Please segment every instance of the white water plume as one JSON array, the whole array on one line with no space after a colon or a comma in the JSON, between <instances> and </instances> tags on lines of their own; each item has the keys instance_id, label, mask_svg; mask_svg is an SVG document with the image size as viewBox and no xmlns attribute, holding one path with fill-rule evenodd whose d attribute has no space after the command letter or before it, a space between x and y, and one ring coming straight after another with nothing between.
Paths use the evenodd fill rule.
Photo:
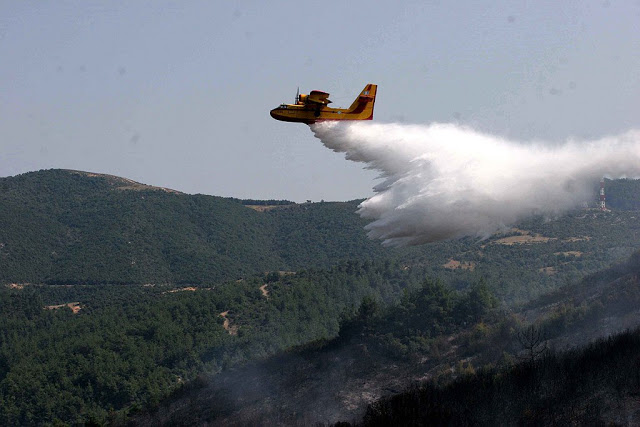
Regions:
<instances>
[{"instance_id":1,"label":"white water plume","mask_svg":"<svg viewBox=\"0 0 640 427\"><path fill-rule=\"evenodd\" d=\"M311 126L312 131L329 149L345 153L348 160L365 163L367 168L380 171L383 181L374 187L375 195L360 204L358 212L362 217L373 220L367 227L369 237L383 240L384 245L396 246L413 245L466 236L486 237L528 216L536 214L554 216L586 203L595 205L597 182L604 176L615 178L640 176L640 131L634 130L623 134L590 141L567 140L563 145L539 142L525 143L512 141L451 124L411 125L362 122L323 122Z\"/></svg>"}]
</instances>

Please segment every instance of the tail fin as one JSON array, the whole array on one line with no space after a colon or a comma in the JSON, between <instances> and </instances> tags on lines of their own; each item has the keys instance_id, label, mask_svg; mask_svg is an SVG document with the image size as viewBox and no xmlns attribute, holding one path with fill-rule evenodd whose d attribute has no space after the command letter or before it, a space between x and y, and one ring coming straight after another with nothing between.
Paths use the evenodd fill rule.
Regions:
<instances>
[{"instance_id":1,"label":"tail fin","mask_svg":"<svg viewBox=\"0 0 640 427\"><path fill-rule=\"evenodd\" d=\"M349 112L352 113L361 114L365 120L371 120L373 117L373 112L375 100L377 89L377 85L373 84L367 84L360 94L354 101L349 108Z\"/></svg>"}]
</instances>

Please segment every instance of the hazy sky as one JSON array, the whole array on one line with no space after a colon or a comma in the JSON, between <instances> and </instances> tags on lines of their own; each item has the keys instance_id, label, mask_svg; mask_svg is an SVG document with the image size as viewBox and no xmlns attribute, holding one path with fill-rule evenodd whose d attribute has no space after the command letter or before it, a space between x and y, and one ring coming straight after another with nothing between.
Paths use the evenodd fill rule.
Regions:
<instances>
[{"instance_id":1,"label":"hazy sky","mask_svg":"<svg viewBox=\"0 0 640 427\"><path fill-rule=\"evenodd\" d=\"M118 175L187 192L246 198L305 200L345 200L371 196L376 174L325 148L306 126L271 120L269 110L283 102L292 102L298 85L305 94L313 88L330 92L335 106L347 107L367 83L379 84L374 121L429 124L451 121L519 141L596 138L640 127L640 1L475 1L393 2L209 1L57 2L0 0L0 177L46 168L70 168Z\"/></svg>"}]
</instances>

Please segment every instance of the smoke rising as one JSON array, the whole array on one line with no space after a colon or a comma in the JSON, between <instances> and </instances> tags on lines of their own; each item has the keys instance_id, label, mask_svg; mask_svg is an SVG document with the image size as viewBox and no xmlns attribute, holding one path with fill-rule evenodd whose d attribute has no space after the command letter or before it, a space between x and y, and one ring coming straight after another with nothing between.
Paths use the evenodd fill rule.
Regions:
<instances>
[{"instance_id":1,"label":"smoke rising","mask_svg":"<svg viewBox=\"0 0 640 427\"><path fill-rule=\"evenodd\" d=\"M451 124L411 125L362 122L323 122L311 126L312 131L329 149L344 153L347 160L365 163L367 168L379 171L382 181L373 188L376 194L359 205L358 214L373 221L366 226L370 238L381 239L386 246L414 245L466 236L486 237L527 217L536 214L554 216L586 203L595 204L594 188L603 176L614 178L640 176L640 131L633 130L623 134L590 141L569 140L560 145L541 142L524 143L477 132L472 129Z\"/></svg>"}]
</instances>

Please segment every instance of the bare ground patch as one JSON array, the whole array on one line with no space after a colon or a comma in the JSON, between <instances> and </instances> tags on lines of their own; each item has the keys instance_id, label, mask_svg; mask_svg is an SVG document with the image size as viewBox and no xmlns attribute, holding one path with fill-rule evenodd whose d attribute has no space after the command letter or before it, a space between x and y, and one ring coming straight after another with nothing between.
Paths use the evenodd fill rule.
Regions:
<instances>
[{"instance_id":1,"label":"bare ground patch","mask_svg":"<svg viewBox=\"0 0 640 427\"><path fill-rule=\"evenodd\" d=\"M263 296L268 299L269 297L269 291L267 289L268 284L265 284L259 287L259 288L262 293Z\"/></svg>"},{"instance_id":2,"label":"bare ground patch","mask_svg":"<svg viewBox=\"0 0 640 427\"><path fill-rule=\"evenodd\" d=\"M194 292L198 290L198 288L194 287L186 287L182 288L178 288L163 292L163 294L168 293L174 293L178 292L187 291Z\"/></svg>"},{"instance_id":3,"label":"bare ground patch","mask_svg":"<svg viewBox=\"0 0 640 427\"><path fill-rule=\"evenodd\" d=\"M215 288L216 287L196 287L190 286L188 287L176 288L166 291L162 292L163 295L168 293L187 292L192 292L206 290L211 290ZM152 287L156 285L154 285L142 285Z\"/></svg>"},{"instance_id":4,"label":"bare ground patch","mask_svg":"<svg viewBox=\"0 0 640 427\"><path fill-rule=\"evenodd\" d=\"M231 321L228 317L229 313L229 310L222 312L218 315L224 319L223 324L223 328L231 335L237 335L238 328L239 327L235 325L231 325Z\"/></svg>"},{"instance_id":5,"label":"bare ground patch","mask_svg":"<svg viewBox=\"0 0 640 427\"><path fill-rule=\"evenodd\" d=\"M543 267L537 270L540 272L549 275L553 275L557 272L555 267L551 266L547 267Z\"/></svg>"},{"instance_id":6,"label":"bare ground patch","mask_svg":"<svg viewBox=\"0 0 640 427\"><path fill-rule=\"evenodd\" d=\"M472 271L474 270L476 265L474 262L470 261L459 261L452 259L450 259L447 263L443 265L443 267L451 270L460 269Z\"/></svg>"},{"instance_id":7,"label":"bare ground patch","mask_svg":"<svg viewBox=\"0 0 640 427\"><path fill-rule=\"evenodd\" d=\"M552 238L546 237L536 233L533 234L529 231L516 228L512 228L511 232L519 233L516 235L500 238L488 244L497 244L508 245L540 243L545 243L551 240L557 240L557 238Z\"/></svg>"},{"instance_id":8,"label":"bare ground patch","mask_svg":"<svg viewBox=\"0 0 640 427\"><path fill-rule=\"evenodd\" d=\"M266 212L271 210L285 208L293 205L243 205L258 212Z\"/></svg>"},{"instance_id":9,"label":"bare ground patch","mask_svg":"<svg viewBox=\"0 0 640 427\"><path fill-rule=\"evenodd\" d=\"M81 309L80 302L69 302L71 303L67 303L56 305L52 305L46 306L43 308L50 310L58 309L66 307L72 310L73 314L77 314Z\"/></svg>"},{"instance_id":10,"label":"bare ground patch","mask_svg":"<svg viewBox=\"0 0 640 427\"><path fill-rule=\"evenodd\" d=\"M586 241L590 241L592 237L588 236L582 236L580 237L569 237L562 240L564 242L570 243L573 242Z\"/></svg>"},{"instance_id":11,"label":"bare ground patch","mask_svg":"<svg viewBox=\"0 0 640 427\"><path fill-rule=\"evenodd\" d=\"M511 236L499 239L493 242L495 244L509 245L522 244L545 243L551 240L558 240L555 238L551 238L539 235L539 234L534 235L530 235L526 234L528 235Z\"/></svg>"},{"instance_id":12,"label":"bare ground patch","mask_svg":"<svg viewBox=\"0 0 640 427\"><path fill-rule=\"evenodd\" d=\"M75 170L68 170L67 171L72 173L89 177L96 177L105 179L118 190L140 191L147 190L162 191L177 194L182 194L180 191L162 187L158 187L140 183L129 179L107 174L94 173L90 172Z\"/></svg>"}]
</instances>

